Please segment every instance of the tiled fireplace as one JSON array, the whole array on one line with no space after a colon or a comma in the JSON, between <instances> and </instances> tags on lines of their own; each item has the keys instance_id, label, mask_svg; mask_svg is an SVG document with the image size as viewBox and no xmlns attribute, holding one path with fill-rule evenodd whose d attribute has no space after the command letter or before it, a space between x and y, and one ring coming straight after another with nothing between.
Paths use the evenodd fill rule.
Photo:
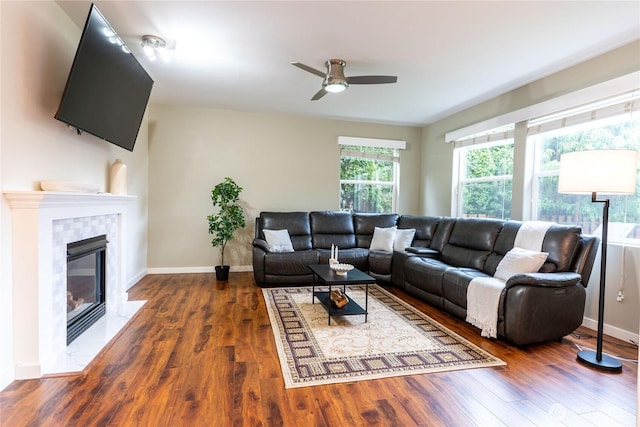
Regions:
<instances>
[{"instance_id":1,"label":"tiled fireplace","mask_svg":"<svg viewBox=\"0 0 640 427\"><path fill-rule=\"evenodd\" d=\"M49 374L75 370L68 360L70 353L95 353L114 335L113 320L121 328L131 316L131 309L128 305L123 264L124 249L123 240L127 210L136 197L105 194L42 192L4 192L12 210L12 231L13 323L15 379L37 378ZM101 235L105 235L107 240L105 272L105 295L106 315L83 333L67 347L67 244Z\"/></svg>"}]
</instances>

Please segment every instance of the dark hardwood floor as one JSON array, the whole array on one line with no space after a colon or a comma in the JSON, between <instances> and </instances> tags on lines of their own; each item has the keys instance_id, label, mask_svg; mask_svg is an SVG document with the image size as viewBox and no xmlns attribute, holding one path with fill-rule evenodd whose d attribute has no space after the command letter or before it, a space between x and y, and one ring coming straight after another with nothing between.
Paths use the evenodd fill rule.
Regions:
<instances>
[{"instance_id":1,"label":"dark hardwood floor","mask_svg":"<svg viewBox=\"0 0 640 427\"><path fill-rule=\"evenodd\" d=\"M82 374L17 381L0 393L0 426L468 426L633 426L636 422L637 347L606 336L605 352L629 359L619 374L601 373L576 362L577 345L594 348L593 331L581 328L574 335L563 340L521 349L500 341L481 338L478 330L396 290L392 291L452 330L507 362L507 367L475 369L285 390L273 337L261 290L253 283L252 273L232 273L229 283L217 283L213 274L148 275L129 291L130 300L149 300L142 310Z\"/></svg>"}]
</instances>

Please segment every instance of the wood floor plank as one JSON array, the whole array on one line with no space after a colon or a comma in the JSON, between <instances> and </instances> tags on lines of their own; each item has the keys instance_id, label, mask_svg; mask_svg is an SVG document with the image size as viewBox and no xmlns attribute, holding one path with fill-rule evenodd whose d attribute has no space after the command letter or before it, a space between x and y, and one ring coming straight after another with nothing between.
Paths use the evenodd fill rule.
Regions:
<instances>
[{"instance_id":1,"label":"wood floor plank","mask_svg":"<svg viewBox=\"0 0 640 427\"><path fill-rule=\"evenodd\" d=\"M317 398L315 387L304 387L291 389L286 392L289 398L297 425L302 426L307 426L326 427L330 426L326 421L321 412Z\"/></svg>"},{"instance_id":2,"label":"wood floor plank","mask_svg":"<svg viewBox=\"0 0 640 427\"><path fill-rule=\"evenodd\" d=\"M98 356L86 371L75 375L16 381L0 393L0 426L124 426L180 427L185 426L274 426L327 427L347 425L360 426L445 426L502 425L531 426L616 425L635 425L638 347L606 336L604 352L624 358L621 374L603 373L576 362L577 346L595 348L595 333L582 327L563 340L524 348L514 347L503 341L482 338L476 328L393 288L386 288L451 330L505 361L508 366L428 374L291 389L285 389L273 334L261 289L256 286L251 273L232 273L229 282L218 282L212 273L148 275L128 291L130 299L148 301L112 345Z\"/></svg>"},{"instance_id":3,"label":"wood floor plank","mask_svg":"<svg viewBox=\"0 0 640 427\"><path fill-rule=\"evenodd\" d=\"M438 412L437 403L432 402L425 398L422 393L430 393L431 391L422 389L416 390L411 389L416 385L409 381L410 377L399 377L383 380L376 380L377 385L374 388L388 390L385 394L387 400L395 399L413 421L406 425L414 425L445 426L447 424L434 414Z\"/></svg>"},{"instance_id":4,"label":"wood floor plank","mask_svg":"<svg viewBox=\"0 0 640 427\"><path fill-rule=\"evenodd\" d=\"M529 422L523 415L509 406L509 402L522 400L523 394L516 390L516 393L512 393L505 395L504 393L496 394L492 388L480 382L471 375L451 375L444 378L448 385L461 393L463 402L473 401L485 408L501 423L505 425L512 424L524 427L527 426L534 426L534 424Z\"/></svg>"},{"instance_id":5,"label":"wood floor plank","mask_svg":"<svg viewBox=\"0 0 640 427\"><path fill-rule=\"evenodd\" d=\"M264 416L261 399L261 392L260 369L258 362L237 362L235 365L233 395L233 425L236 426L248 425L259 426L263 425Z\"/></svg>"}]
</instances>

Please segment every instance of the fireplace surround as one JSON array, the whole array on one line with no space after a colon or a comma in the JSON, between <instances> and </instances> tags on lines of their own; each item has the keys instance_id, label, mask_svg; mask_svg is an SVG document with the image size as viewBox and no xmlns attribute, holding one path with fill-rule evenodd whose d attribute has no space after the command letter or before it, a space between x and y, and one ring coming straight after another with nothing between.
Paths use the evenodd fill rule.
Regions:
<instances>
[{"instance_id":1,"label":"fireplace surround","mask_svg":"<svg viewBox=\"0 0 640 427\"><path fill-rule=\"evenodd\" d=\"M105 301L106 317L120 317L119 325L123 326L132 315L127 299L124 266L125 246L122 241L126 228L127 211L136 197L106 194L35 191L4 192L11 208L12 238L12 277L13 309L12 326L15 379L38 378L45 375L73 370L66 367L65 357L68 353L66 328L67 324L67 245L72 242L104 235L109 242L105 250ZM76 340L78 342L93 330L93 326Z\"/></svg>"}]
</instances>

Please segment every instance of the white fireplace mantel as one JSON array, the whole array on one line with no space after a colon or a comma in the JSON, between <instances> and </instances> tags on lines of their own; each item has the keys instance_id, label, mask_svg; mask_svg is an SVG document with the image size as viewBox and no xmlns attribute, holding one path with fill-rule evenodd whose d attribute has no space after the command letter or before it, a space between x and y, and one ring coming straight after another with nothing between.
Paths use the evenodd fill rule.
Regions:
<instances>
[{"instance_id":1,"label":"white fireplace mantel","mask_svg":"<svg viewBox=\"0 0 640 427\"><path fill-rule=\"evenodd\" d=\"M66 350L66 328L61 332L60 323L66 325L66 246L61 230L78 235L86 232L77 228L91 228L86 233L92 232L96 229L105 234L110 242L107 251L112 253L111 265L107 260L108 286L106 296L106 314L116 314L122 311L127 298L123 260L125 249L122 243L127 213L137 197L104 193L83 193L36 191L8 191L3 193L11 209L12 268L13 318L13 340L15 372L15 379L37 378L49 373ZM65 257L65 277L61 278L60 259ZM64 282L64 290L60 289L60 282Z\"/></svg>"},{"instance_id":2,"label":"white fireplace mantel","mask_svg":"<svg viewBox=\"0 0 640 427\"><path fill-rule=\"evenodd\" d=\"M96 207L113 208L118 211L117 206L125 206L136 199L136 196L120 195L115 195L108 193L84 193L62 192L34 191L8 191L3 194L8 201L12 209L18 209L61 208L65 209L74 208L84 208L95 209Z\"/></svg>"}]
</instances>

